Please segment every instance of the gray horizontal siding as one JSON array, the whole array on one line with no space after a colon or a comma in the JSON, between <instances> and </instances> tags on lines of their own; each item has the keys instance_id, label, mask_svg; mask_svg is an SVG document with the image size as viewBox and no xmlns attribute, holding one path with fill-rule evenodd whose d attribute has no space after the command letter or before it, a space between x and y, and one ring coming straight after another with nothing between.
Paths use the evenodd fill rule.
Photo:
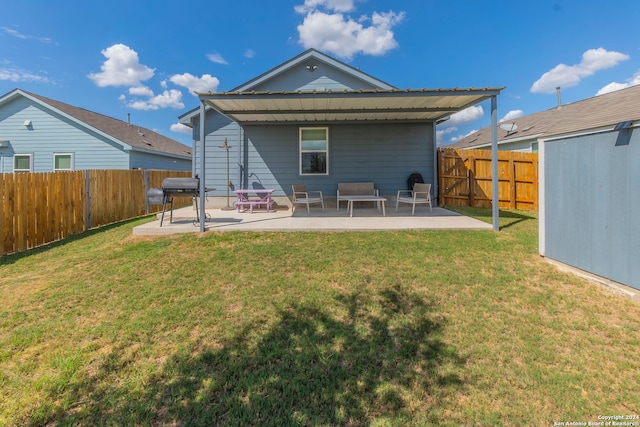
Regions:
<instances>
[{"instance_id":1,"label":"gray horizontal siding","mask_svg":"<svg viewBox=\"0 0 640 427\"><path fill-rule=\"evenodd\" d=\"M640 264L637 260L640 249L640 217L636 214L640 209L640 200L637 195L640 178L640 134L635 130L628 145L615 146L619 136L618 132L612 132L565 139L546 143L544 164L545 184L545 227L544 232L546 256L581 269L640 289Z\"/></svg>"},{"instance_id":2,"label":"gray horizontal siding","mask_svg":"<svg viewBox=\"0 0 640 427\"><path fill-rule=\"evenodd\" d=\"M275 195L291 194L291 184L304 183L311 188L323 191L328 195L334 195L339 182L373 181L382 194L394 195L398 189L407 189L407 178L412 173L417 172L422 174L426 182L433 182L434 152L433 129L431 124L369 124L361 125L348 124L344 125L328 125L330 142L329 159L329 176L299 176L299 125L253 125L243 127L243 140L238 150L233 146L231 178L234 188L272 188L276 190ZM224 149L212 155L214 143L212 135L207 144L207 184L224 190L226 167L223 162ZM236 154L234 166L233 155ZM234 139L230 144L235 145Z\"/></svg>"},{"instance_id":3,"label":"gray horizontal siding","mask_svg":"<svg viewBox=\"0 0 640 427\"><path fill-rule=\"evenodd\" d=\"M154 169L163 170L186 171L191 171L191 160L187 160L175 159L151 153L136 152L132 151L130 154L130 168L141 169Z\"/></svg>"},{"instance_id":4,"label":"gray horizontal siding","mask_svg":"<svg viewBox=\"0 0 640 427\"><path fill-rule=\"evenodd\" d=\"M306 67L307 64L302 64L270 79L253 89L257 91L306 90L318 90L375 89L376 87L372 85L318 61L311 61L318 67L311 73Z\"/></svg>"}]
</instances>

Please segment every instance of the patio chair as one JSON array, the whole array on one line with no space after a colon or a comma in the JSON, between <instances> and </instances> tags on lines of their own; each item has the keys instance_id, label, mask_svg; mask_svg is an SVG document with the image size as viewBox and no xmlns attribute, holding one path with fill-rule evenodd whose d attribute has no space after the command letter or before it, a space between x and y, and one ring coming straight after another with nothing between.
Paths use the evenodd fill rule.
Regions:
<instances>
[{"instance_id":1,"label":"patio chair","mask_svg":"<svg viewBox=\"0 0 640 427\"><path fill-rule=\"evenodd\" d=\"M397 212L399 203L408 203L413 205L412 213L412 217L415 213L415 208L416 204L428 204L431 212L432 210L432 205L431 198L430 194L431 184L415 183L412 190L399 190L397 194L396 205L396 212Z\"/></svg>"},{"instance_id":2,"label":"patio chair","mask_svg":"<svg viewBox=\"0 0 640 427\"><path fill-rule=\"evenodd\" d=\"M322 206L322 210L324 213L324 206L323 195L321 191L308 191L305 184L299 184L297 185L292 185L293 191L293 195L292 202L295 207L295 204L305 204L307 207L308 215L310 215L310 205L320 203Z\"/></svg>"}]
</instances>

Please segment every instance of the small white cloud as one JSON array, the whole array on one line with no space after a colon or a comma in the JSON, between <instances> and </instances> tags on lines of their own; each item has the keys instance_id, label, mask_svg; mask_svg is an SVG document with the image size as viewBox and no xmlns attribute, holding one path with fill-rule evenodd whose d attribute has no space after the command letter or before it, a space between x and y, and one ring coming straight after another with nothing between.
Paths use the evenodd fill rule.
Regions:
<instances>
[{"instance_id":1,"label":"small white cloud","mask_svg":"<svg viewBox=\"0 0 640 427\"><path fill-rule=\"evenodd\" d=\"M41 37L29 35L25 35L21 33L16 30L5 27L1 27L3 31L12 36L24 40L35 40L47 44L53 44L58 45L59 43L50 38L46 37Z\"/></svg>"},{"instance_id":2,"label":"small white cloud","mask_svg":"<svg viewBox=\"0 0 640 427\"><path fill-rule=\"evenodd\" d=\"M145 86L136 86L138 87L133 87L129 88L129 94L136 96L146 96L151 97L154 95L153 91L149 88Z\"/></svg>"},{"instance_id":3,"label":"small white cloud","mask_svg":"<svg viewBox=\"0 0 640 427\"><path fill-rule=\"evenodd\" d=\"M214 77L209 74L205 74L200 77L194 76L188 73L178 75L174 75L169 78L170 81L179 86L187 88L194 97L196 92L202 93L211 91L212 92L216 91L220 83L218 78Z\"/></svg>"},{"instance_id":4,"label":"small white cloud","mask_svg":"<svg viewBox=\"0 0 640 427\"><path fill-rule=\"evenodd\" d=\"M116 86L131 86L136 87L141 86L141 82L149 79L154 76L154 70L140 63L137 52L125 45L121 44L116 44L100 52L108 59L102 64L100 73L91 73L87 76L96 83L99 87Z\"/></svg>"},{"instance_id":5,"label":"small white cloud","mask_svg":"<svg viewBox=\"0 0 640 427\"><path fill-rule=\"evenodd\" d=\"M465 109L459 112L455 113L451 115L449 120L443 122L443 126L449 127L454 126L459 126L467 124L477 120L484 116L484 111L481 105L477 105Z\"/></svg>"},{"instance_id":6,"label":"small white cloud","mask_svg":"<svg viewBox=\"0 0 640 427\"><path fill-rule=\"evenodd\" d=\"M18 68L10 67L4 67L0 69L0 81L2 80L16 82L24 82L47 83L51 83L51 80L47 76L43 75L36 74Z\"/></svg>"},{"instance_id":7,"label":"small white cloud","mask_svg":"<svg viewBox=\"0 0 640 427\"><path fill-rule=\"evenodd\" d=\"M335 12L348 12L354 10L354 4L353 0L305 0L304 4L294 8L297 13L304 14L319 8L322 7Z\"/></svg>"},{"instance_id":8,"label":"small white cloud","mask_svg":"<svg viewBox=\"0 0 640 427\"><path fill-rule=\"evenodd\" d=\"M223 58L221 54L214 52L215 53L210 53L206 55L208 59L212 62L225 65L228 65L228 62Z\"/></svg>"},{"instance_id":9,"label":"small white cloud","mask_svg":"<svg viewBox=\"0 0 640 427\"><path fill-rule=\"evenodd\" d=\"M180 123L176 123L171 125L170 130L173 132L185 134L192 134L192 128L189 127Z\"/></svg>"},{"instance_id":10,"label":"small white cloud","mask_svg":"<svg viewBox=\"0 0 640 427\"><path fill-rule=\"evenodd\" d=\"M130 101L127 105L129 107L138 110L157 110L161 108L172 108L179 109L184 108L184 104L181 102L182 92L174 89L167 91L165 90L162 94L150 97L147 101L139 100Z\"/></svg>"},{"instance_id":11,"label":"small white cloud","mask_svg":"<svg viewBox=\"0 0 640 427\"><path fill-rule=\"evenodd\" d=\"M596 94L596 96L604 94L618 90L638 85L640 84L640 71L637 71L632 78L628 79L626 83L621 83L613 82L605 86L599 90Z\"/></svg>"},{"instance_id":12,"label":"small white cloud","mask_svg":"<svg viewBox=\"0 0 640 427\"><path fill-rule=\"evenodd\" d=\"M510 110L501 120L500 118L499 122L503 122L515 119L516 118L522 117L524 113L523 112L522 110Z\"/></svg>"},{"instance_id":13,"label":"small white cloud","mask_svg":"<svg viewBox=\"0 0 640 427\"><path fill-rule=\"evenodd\" d=\"M250 49L246 49L244 53L244 57L248 59L254 58L256 54L254 50Z\"/></svg>"},{"instance_id":14,"label":"small white cloud","mask_svg":"<svg viewBox=\"0 0 640 427\"><path fill-rule=\"evenodd\" d=\"M597 71L613 67L617 65L622 61L629 59L628 55L619 52L609 51L603 48L587 50L582 56L582 60L579 64L570 66L565 64L559 64L551 70L543 74L532 86L530 90L535 93L554 93L557 87L561 87L565 88L577 85L584 78L592 75Z\"/></svg>"}]
</instances>

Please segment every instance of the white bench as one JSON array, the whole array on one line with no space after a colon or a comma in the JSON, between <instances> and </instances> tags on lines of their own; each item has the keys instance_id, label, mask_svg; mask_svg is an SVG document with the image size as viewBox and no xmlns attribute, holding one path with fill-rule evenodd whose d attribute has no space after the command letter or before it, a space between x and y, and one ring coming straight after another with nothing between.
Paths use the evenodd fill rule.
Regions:
<instances>
[{"instance_id":1,"label":"white bench","mask_svg":"<svg viewBox=\"0 0 640 427\"><path fill-rule=\"evenodd\" d=\"M372 196L379 197L378 189L375 189L373 182L352 182L350 183L338 183L337 198L336 202L337 210L339 210L340 202L343 201L349 201L347 196Z\"/></svg>"}]
</instances>

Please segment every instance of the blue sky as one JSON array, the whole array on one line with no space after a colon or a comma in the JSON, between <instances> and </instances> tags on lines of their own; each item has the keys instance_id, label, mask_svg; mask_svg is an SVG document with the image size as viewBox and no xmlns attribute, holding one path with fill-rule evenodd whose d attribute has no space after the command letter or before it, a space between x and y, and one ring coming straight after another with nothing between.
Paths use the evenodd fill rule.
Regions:
<instances>
[{"instance_id":1,"label":"blue sky","mask_svg":"<svg viewBox=\"0 0 640 427\"><path fill-rule=\"evenodd\" d=\"M573 102L612 90L640 83L640 3L636 0L305 0L166 1L118 0L91 2L64 0L0 0L0 95L19 88L123 120L131 113L131 121L191 146L191 136L179 127L177 116L199 105L192 91L226 91L313 47L399 88L506 87L498 99L499 120L530 114L557 106L556 86L562 86L562 103ZM438 144L447 144L490 123L489 106L484 104L453 116L450 121L438 127Z\"/></svg>"}]
</instances>

